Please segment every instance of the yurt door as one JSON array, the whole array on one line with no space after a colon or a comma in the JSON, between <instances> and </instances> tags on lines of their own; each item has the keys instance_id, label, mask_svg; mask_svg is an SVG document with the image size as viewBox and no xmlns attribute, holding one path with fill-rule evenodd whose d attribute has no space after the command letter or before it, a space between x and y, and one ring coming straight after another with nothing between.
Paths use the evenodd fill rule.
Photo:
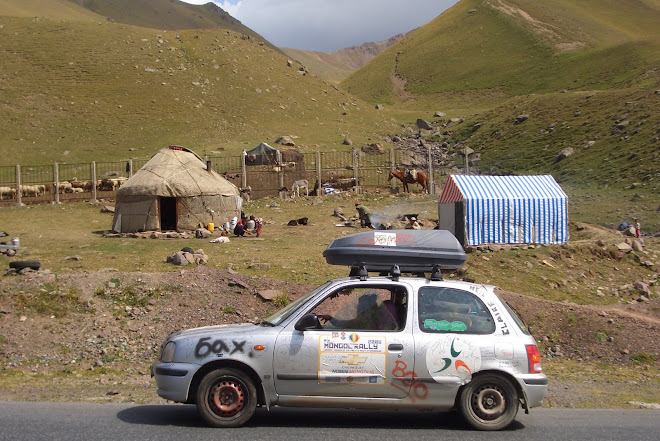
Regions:
<instances>
[{"instance_id":1,"label":"yurt door","mask_svg":"<svg viewBox=\"0 0 660 441\"><path fill-rule=\"evenodd\" d=\"M177 226L177 202L176 198L170 197L159 197L160 213L160 221L161 231L176 230Z\"/></svg>"}]
</instances>

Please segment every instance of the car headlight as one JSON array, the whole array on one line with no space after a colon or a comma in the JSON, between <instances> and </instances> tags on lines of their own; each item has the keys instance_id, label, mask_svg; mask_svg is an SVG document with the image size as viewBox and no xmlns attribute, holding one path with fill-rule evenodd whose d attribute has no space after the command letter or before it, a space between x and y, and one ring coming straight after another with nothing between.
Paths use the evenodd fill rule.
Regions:
<instances>
[{"instance_id":1,"label":"car headlight","mask_svg":"<svg viewBox=\"0 0 660 441\"><path fill-rule=\"evenodd\" d=\"M169 363L173 360L176 348L176 343L172 341L168 341L165 345L161 351L160 360L163 362Z\"/></svg>"}]
</instances>

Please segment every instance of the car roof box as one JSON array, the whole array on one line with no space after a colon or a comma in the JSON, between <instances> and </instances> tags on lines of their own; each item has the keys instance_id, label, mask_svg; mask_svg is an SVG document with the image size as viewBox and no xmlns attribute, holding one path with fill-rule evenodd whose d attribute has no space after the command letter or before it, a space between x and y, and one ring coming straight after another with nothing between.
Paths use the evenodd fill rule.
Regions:
<instances>
[{"instance_id":1,"label":"car roof box","mask_svg":"<svg viewBox=\"0 0 660 441\"><path fill-rule=\"evenodd\" d=\"M442 269L454 269L462 267L467 258L463 248L451 232L444 230L370 230L336 239L329 244L323 254L328 264L349 266L353 268L362 268L369 272L391 272L395 265L401 273L434 273Z\"/></svg>"}]
</instances>

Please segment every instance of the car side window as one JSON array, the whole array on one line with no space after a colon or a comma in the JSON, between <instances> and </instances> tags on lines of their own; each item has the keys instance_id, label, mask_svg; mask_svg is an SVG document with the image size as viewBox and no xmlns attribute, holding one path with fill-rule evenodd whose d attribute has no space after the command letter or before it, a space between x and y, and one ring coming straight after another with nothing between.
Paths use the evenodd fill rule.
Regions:
<instances>
[{"instance_id":1,"label":"car side window","mask_svg":"<svg viewBox=\"0 0 660 441\"><path fill-rule=\"evenodd\" d=\"M458 333L481 334L492 334L495 330L495 324L491 314L481 299L466 291L454 288L444 287L421 287L417 296L419 300L418 316L419 326L422 332L431 333Z\"/></svg>"},{"instance_id":2,"label":"car side window","mask_svg":"<svg viewBox=\"0 0 660 441\"><path fill-rule=\"evenodd\" d=\"M404 288L393 286L366 286L343 288L332 293L310 311L318 316L322 329L346 330L399 331L405 327L405 321L407 306L407 293Z\"/></svg>"}]
</instances>

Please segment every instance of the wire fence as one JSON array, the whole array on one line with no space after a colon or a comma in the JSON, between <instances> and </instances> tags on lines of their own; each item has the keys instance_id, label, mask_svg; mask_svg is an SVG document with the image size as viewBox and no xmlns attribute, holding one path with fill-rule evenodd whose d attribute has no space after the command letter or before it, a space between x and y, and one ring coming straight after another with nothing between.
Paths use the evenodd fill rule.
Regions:
<instances>
[{"instance_id":1,"label":"wire fence","mask_svg":"<svg viewBox=\"0 0 660 441\"><path fill-rule=\"evenodd\" d=\"M341 152L337 151L287 154L283 154L280 162L256 165L250 165L244 155L226 156L210 156L206 158L213 169L241 189L243 194L255 199L266 197L290 195L297 187L301 194L316 194L320 195L348 191L358 192L386 187L396 188L402 184L398 179L388 179L392 170L404 169L399 152L393 149L375 154L368 154L356 149ZM0 205L51 203L105 199L114 199L116 190L150 159L146 158L121 161L23 166L0 166ZM449 171L440 169L434 170L430 159L422 172L427 173L429 185L428 191L432 194L438 193L439 184L444 181ZM411 184L410 191L421 191L421 187Z\"/></svg>"}]
</instances>

